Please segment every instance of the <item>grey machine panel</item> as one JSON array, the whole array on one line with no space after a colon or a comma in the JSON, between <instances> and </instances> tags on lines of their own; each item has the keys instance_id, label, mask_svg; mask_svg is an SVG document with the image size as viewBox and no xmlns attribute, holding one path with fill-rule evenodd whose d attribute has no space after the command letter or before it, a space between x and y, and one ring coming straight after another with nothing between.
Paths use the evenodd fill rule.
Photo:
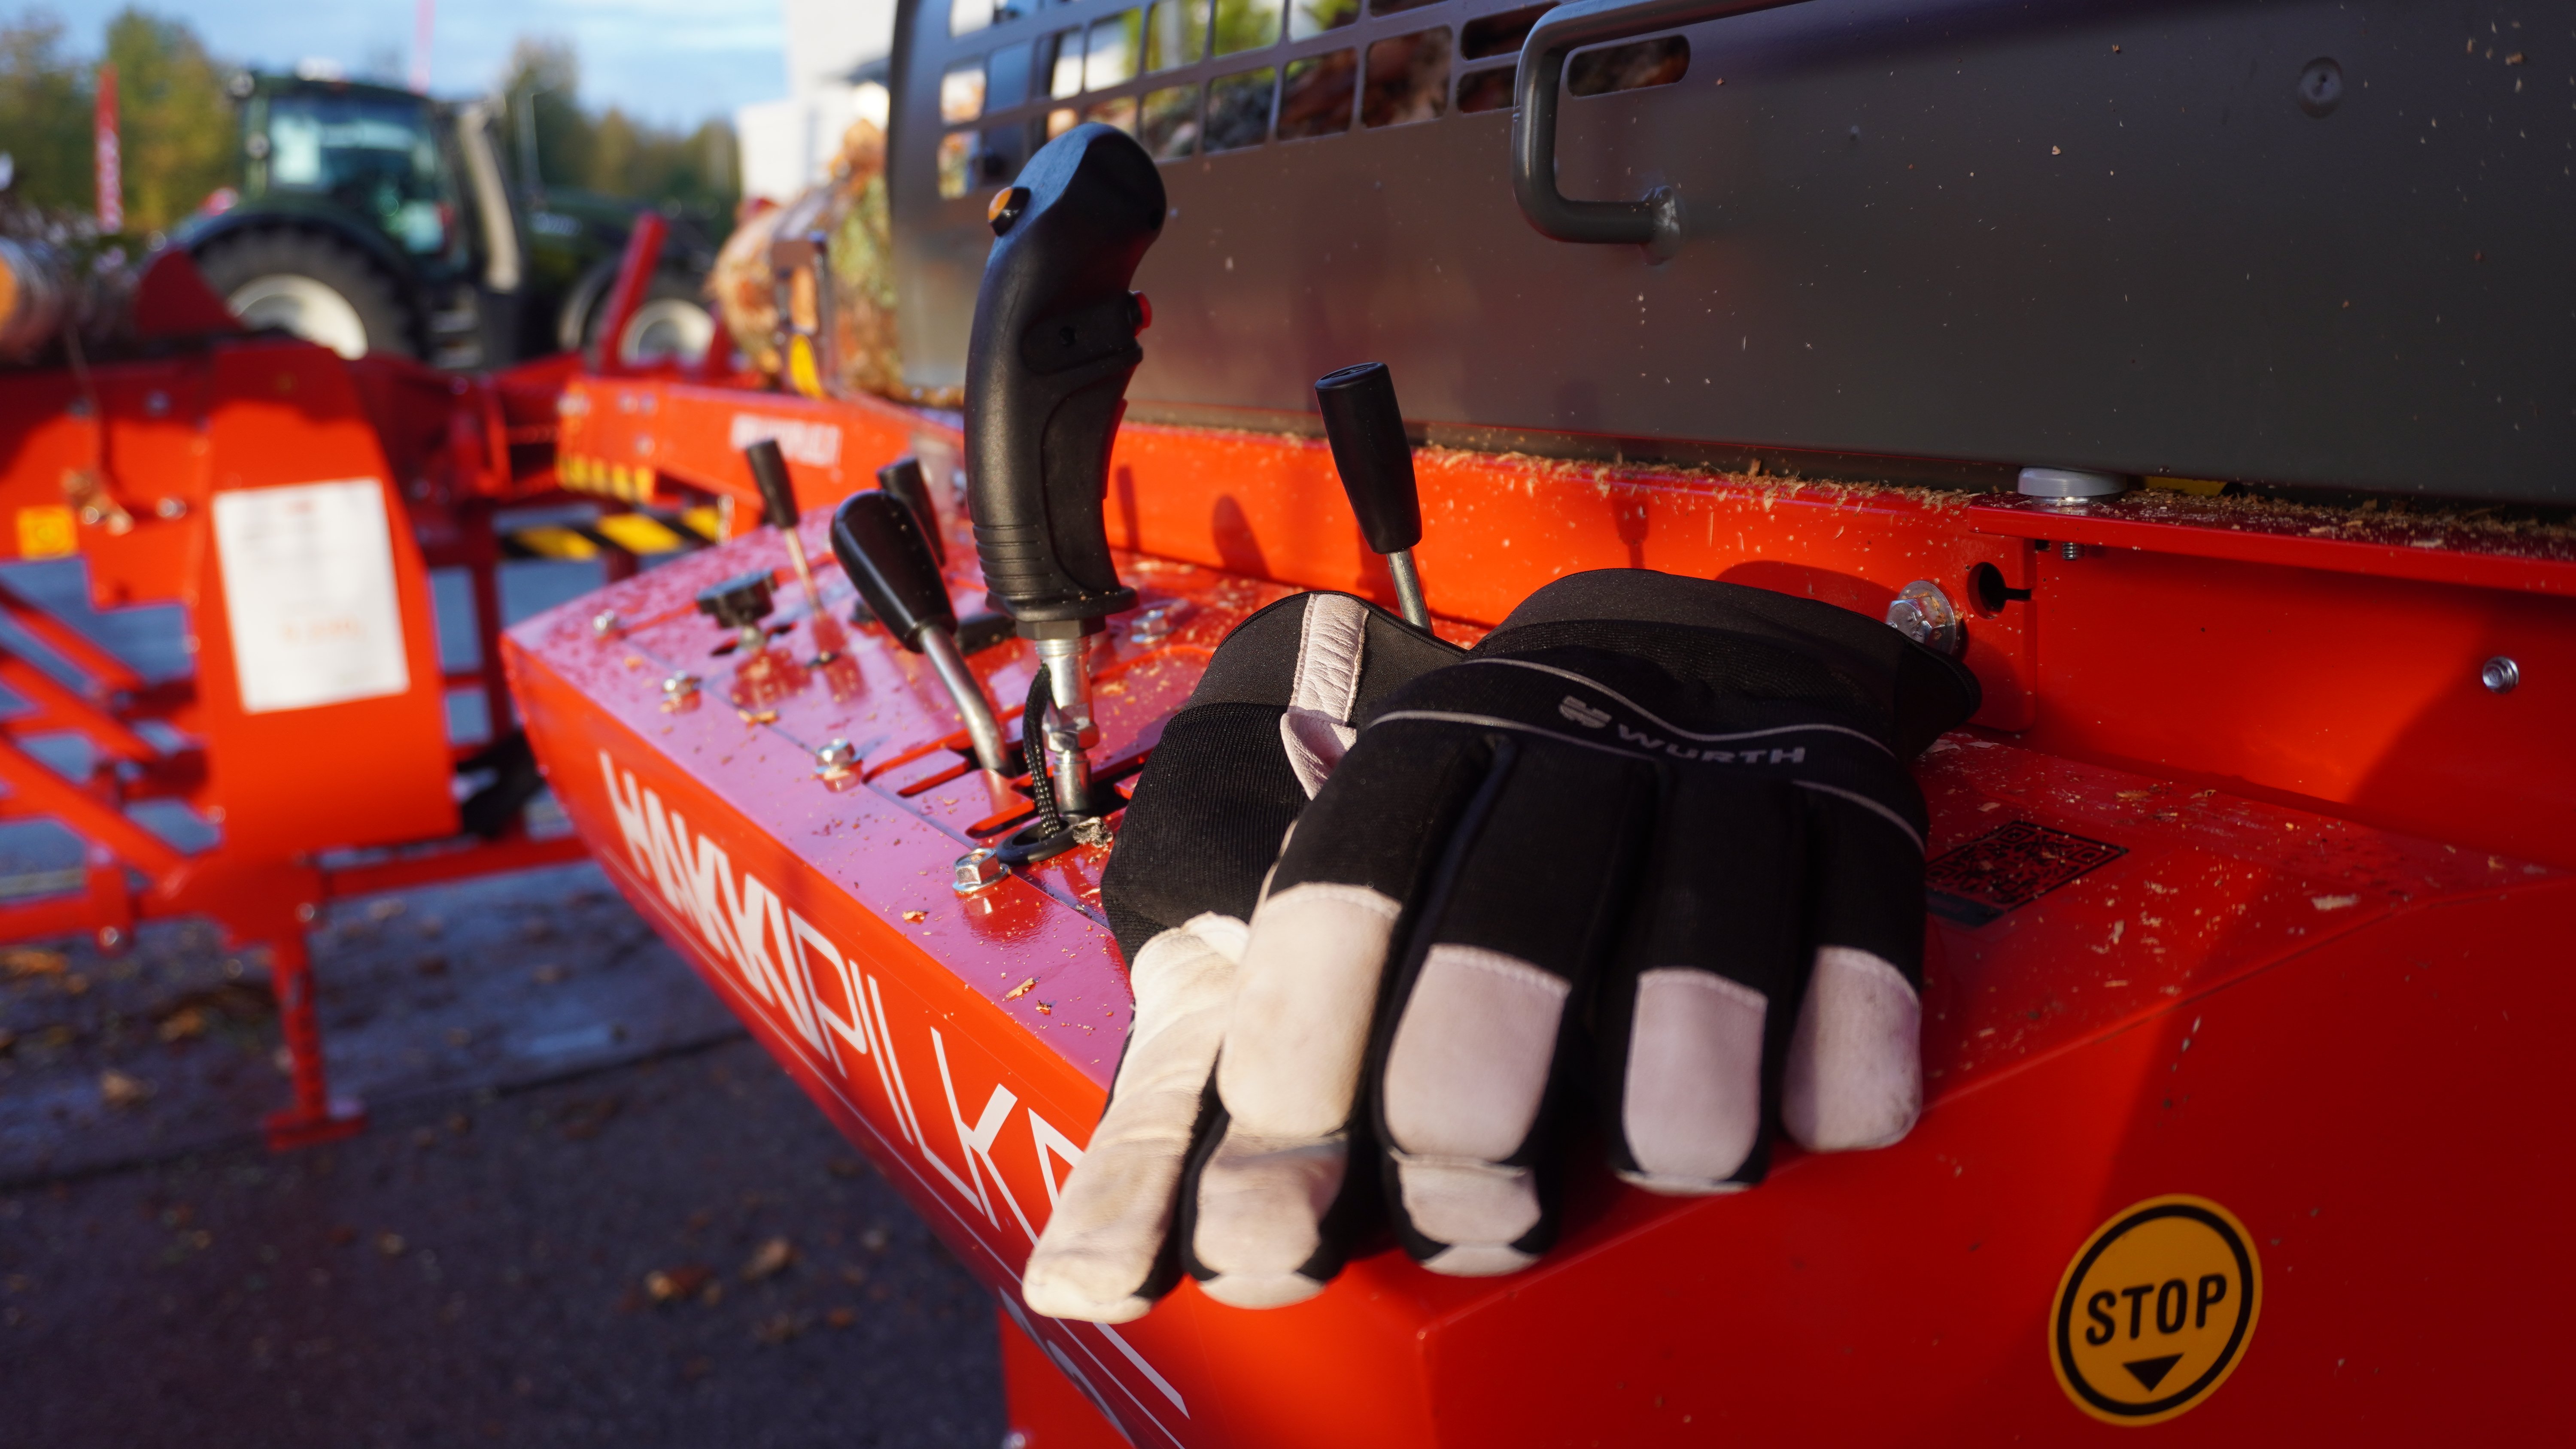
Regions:
<instances>
[{"instance_id":1,"label":"grey machine panel","mask_svg":"<svg viewBox=\"0 0 2576 1449\"><path fill-rule=\"evenodd\" d=\"M1436 28L1453 52L1437 118L1377 127L1326 121L1338 133L1167 160L1171 220L1137 277L1155 311L1131 397L1139 415L1304 424L1317 375L1362 359L1390 363L1408 415L1431 423L1655 443L1709 443L2005 466L2032 464L2547 504L2576 500L2576 5L2522 11L2383 2L2088 4L1811 0L1681 28L1688 68L1676 82L1563 100L1558 182L1573 198L1632 199L1667 184L1682 196L1683 241L1660 261L1642 247L1550 241L1522 215L1511 184L1511 109L1463 110L1516 56L1456 57L1458 32L1513 0L1444 0L1052 100L1043 38L1138 8L1115 0L1046 5L952 36L950 9L990 0L912 0L899 19L892 177L907 369L918 384L956 386L987 233L983 211L1057 110L1090 108ZM987 68L980 115L942 122L942 76ZM1247 0L1219 0L1238 29Z\"/></svg>"}]
</instances>

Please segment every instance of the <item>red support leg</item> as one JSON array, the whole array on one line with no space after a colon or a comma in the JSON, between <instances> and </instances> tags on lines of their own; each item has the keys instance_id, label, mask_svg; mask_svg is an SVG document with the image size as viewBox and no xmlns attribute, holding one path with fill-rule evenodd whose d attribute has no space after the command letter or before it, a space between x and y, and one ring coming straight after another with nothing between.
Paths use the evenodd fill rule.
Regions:
<instances>
[{"instance_id":1,"label":"red support leg","mask_svg":"<svg viewBox=\"0 0 2576 1449\"><path fill-rule=\"evenodd\" d=\"M300 925L281 931L272 943L272 979L282 1031L292 1066L294 1104L263 1119L270 1150L284 1151L345 1138L363 1130L367 1117L355 1098L332 1098L328 1087L306 938Z\"/></svg>"}]
</instances>

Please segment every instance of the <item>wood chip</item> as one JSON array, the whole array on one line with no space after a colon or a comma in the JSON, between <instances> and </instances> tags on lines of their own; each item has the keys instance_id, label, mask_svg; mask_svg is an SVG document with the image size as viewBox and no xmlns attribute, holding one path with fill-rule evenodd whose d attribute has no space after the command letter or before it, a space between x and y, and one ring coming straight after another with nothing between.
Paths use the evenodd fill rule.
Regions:
<instances>
[{"instance_id":1,"label":"wood chip","mask_svg":"<svg viewBox=\"0 0 2576 1449\"><path fill-rule=\"evenodd\" d=\"M1038 980L1033 976L1025 979L1006 994L1004 1000L1014 1000L1034 989Z\"/></svg>"}]
</instances>

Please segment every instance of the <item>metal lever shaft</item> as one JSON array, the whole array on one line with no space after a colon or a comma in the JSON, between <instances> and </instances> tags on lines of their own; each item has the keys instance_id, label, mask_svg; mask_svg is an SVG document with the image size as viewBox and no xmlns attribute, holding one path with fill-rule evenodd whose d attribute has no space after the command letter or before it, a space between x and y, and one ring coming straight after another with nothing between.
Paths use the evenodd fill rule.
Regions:
<instances>
[{"instance_id":1,"label":"metal lever shaft","mask_svg":"<svg viewBox=\"0 0 2576 1449\"><path fill-rule=\"evenodd\" d=\"M852 495L836 509L830 532L835 557L881 623L904 649L927 655L963 719L978 765L1008 775L1010 762L995 714L955 642L956 615L915 513L879 489Z\"/></svg>"},{"instance_id":2,"label":"metal lever shaft","mask_svg":"<svg viewBox=\"0 0 2576 1449\"><path fill-rule=\"evenodd\" d=\"M1417 482L1390 373L1384 363L1370 362L1340 369L1319 379L1314 386L1337 469L1369 547L1386 558L1403 616L1413 626L1428 633L1431 620L1411 551L1422 535Z\"/></svg>"},{"instance_id":3,"label":"metal lever shaft","mask_svg":"<svg viewBox=\"0 0 2576 1449\"><path fill-rule=\"evenodd\" d=\"M780 532L812 612L818 616L823 612L819 592L797 528L798 521L792 486L783 456L775 440L763 439L749 445L743 450L762 499L765 521Z\"/></svg>"}]
</instances>

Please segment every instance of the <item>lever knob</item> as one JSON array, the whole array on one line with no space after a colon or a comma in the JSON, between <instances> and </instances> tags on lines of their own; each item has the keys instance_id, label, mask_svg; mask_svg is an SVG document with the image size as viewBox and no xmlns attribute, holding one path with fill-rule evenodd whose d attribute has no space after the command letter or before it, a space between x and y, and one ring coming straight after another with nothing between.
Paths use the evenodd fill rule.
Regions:
<instances>
[{"instance_id":1,"label":"lever knob","mask_svg":"<svg viewBox=\"0 0 2576 1449\"><path fill-rule=\"evenodd\" d=\"M834 555L875 616L908 651L921 652L923 631L933 628L952 634L958 621L924 531L912 510L887 492L881 490L855 493L836 509L830 530Z\"/></svg>"},{"instance_id":2,"label":"lever knob","mask_svg":"<svg viewBox=\"0 0 2576 1449\"><path fill-rule=\"evenodd\" d=\"M936 561L944 566L946 559L944 543L939 530L936 513L931 501L924 471L917 457L907 455L879 469L876 475L880 490L902 502L913 511Z\"/></svg>"},{"instance_id":3,"label":"lever knob","mask_svg":"<svg viewBox=\"0 0 2576 1449\"><path fill-rule=\"evenodd\" d=\"M755 629L772 611L772 580L767 570L755 570L727 579L701 590L696 596L697 609L725 627L740 630Z\"/></svg>"},{"instance_id":4,"label":"lever knob","mask_svg":"<svg viewBox=\"0 0 2576 1449\"><path fill-rule=\"evenodd\" d=\"M984 574L997 604L1022 626L1094 619L1132 606L1136 595L1116 577L1102 518L1109 454L1124 407L1124 388L1144 355L1136 340L1145 311L1129 288L1139 261L1162 229L1167 196L1152 159L1134 139L1096 122L1071 129L1037 151L992 219L997 236L981 282L969 340L964 422L975 536Z\"/></svg>"},{"instance_id":5,"label":"lever knob","mask_svg":"<svg viewBox=\"0 0 2576 1449\"><path fill-rule=\"evenodd\" d=\"M747 445L744 451L763 503L764 522L782 530L794 530L798 516L792 486L785 461L777 443L769 438Z\"/></svg>"},{"instance_id":6,"label":"lever knob","mask_svg":"<svg viewBox=\"0 0 2576 1449\"><path fill-rule=\"evenodd\" d=\"M1369 362L1337 370L1320 378L1314 386L1338 472L1369 547L1378 554L1392 554L1415 547L1423 533L1411 450L1405 436L1390 372L1383 363Z\"/></svg>"}]
</instances>

